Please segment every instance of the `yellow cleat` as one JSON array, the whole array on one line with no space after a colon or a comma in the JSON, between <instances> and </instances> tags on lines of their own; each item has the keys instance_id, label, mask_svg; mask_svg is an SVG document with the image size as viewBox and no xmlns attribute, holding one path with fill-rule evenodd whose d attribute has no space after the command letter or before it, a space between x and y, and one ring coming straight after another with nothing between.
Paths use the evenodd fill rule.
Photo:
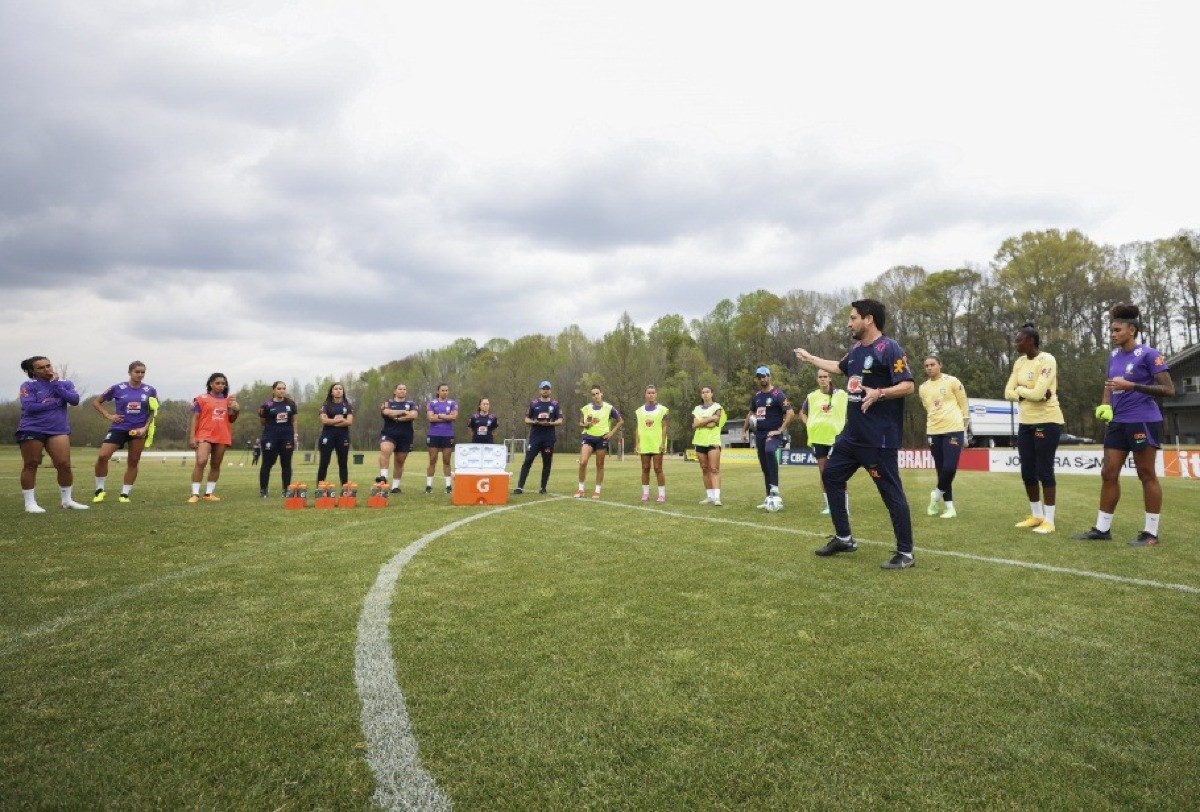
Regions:
<instances>
[{"instance_id":1,"label":"yellow cleat","mask_svg":"<svg viewBox=\"0 0 1200 812\"><path fill-rule=\"evenodd\" d=\"M1051 522L1043 521L1040 525L1033 529L1033 533L1044 534L1050 534L1054 533L1056 528Z\"/></svg>"},{"instance_id":2,"label":"yellow cleat","mask_svg":"<svg viewBox=\"0 0 1200 812\"><path fill-rule=\"evenodd\" d=\"M208 494L202 497L203 501L212 502L217 502L221 501L220 497L214 494Z\"/></svg>"},{"instance_id":3,"label":"yellow cleat","mask_svg":"<svg viewBox=\"0 0 1200 812\"><path fill-rule=\"evenodd\" d=\"M1023 521L1016 523L1013 527L1020 528L1033 528L1037 527L1043 523L1044 519L1035 517L1031 515L1026 517Z\"/></svg>"},{"instance_id":4,"label":"yellow cleat","mask_svg":"<svg viewBox=\"0 0 1200 812\"><path fill-rule=\"evenodd\" d=\"M187 501L187 503L192 504L198 503L200 500L199 496L195 494L192 494Z\"/></svg>"}]
</instances>

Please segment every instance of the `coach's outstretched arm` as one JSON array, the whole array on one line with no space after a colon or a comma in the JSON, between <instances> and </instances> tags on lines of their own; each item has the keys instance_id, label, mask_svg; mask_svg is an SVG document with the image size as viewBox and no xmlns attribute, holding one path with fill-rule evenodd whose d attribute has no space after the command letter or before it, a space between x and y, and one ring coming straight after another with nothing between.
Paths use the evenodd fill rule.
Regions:
<instances>
[{"instance_id":1,"label":"coach's outstretched arm","mask_svg":"<svg viewBox=\"0 0 1200 812\"><path fill-rule=\"evenodd\" d=\"M814 356L805 349L801 348L795 348L794 352L798 360L804 363L808 363L833 375L844 375L837 361L824 359Z\"/></svg>"}]
</instances>

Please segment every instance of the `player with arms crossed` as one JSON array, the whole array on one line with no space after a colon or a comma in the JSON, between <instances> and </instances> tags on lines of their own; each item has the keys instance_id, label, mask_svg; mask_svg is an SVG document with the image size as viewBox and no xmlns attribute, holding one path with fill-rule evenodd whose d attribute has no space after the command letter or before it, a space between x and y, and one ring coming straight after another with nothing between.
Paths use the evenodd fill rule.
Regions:
<instances>
[{"instance_id":1,"label":"player with arms crossed","mask_svg":"<svg viewBox=\"0 0 1200 812\"><path fill-rule=\"evenodd\" d=\"M816 554L825 557L857 550L844 501L848 479L861 467L865 468L872 478L890 515L897 546L893 558L881 565L883 569L905 569L915 566L910 510L899 473L898 454L902 441L904 398L914 392L915 385L905 352L896 341L882 334L886 321L886 307L875 299L852 301L848 326L855 343L841 361L821 359L800 348L794 350L797 358L827 372L847 375L848 409L845 429L836 439L822 477L828 497L835 534Z\"/></svg>"},{"instance_id":2,"label":"player with arms crossed","mask_svg":"<svg viewBox=\"0 0 1200 812\"><path fill-rule=\"evenodd\" d=\"M375 482L386 483L388 479L389 467L394 457L394 465L390 493L401 493L401 481L406 460L411 450L414 439L414 422L419 414L417 404L408 399L407 385L402 383L395 386L392 399L384 402L380 409L383 422L379 443L380 451L380 473Z\"/></svg>"},{"instance_id":3,"label":"player with arms crossed","mask_svg":"<svg viewBox=\"0 0 1200 812\"><path fill-rule=\"evenodd\" d=\"M1089 531L1074 537L1078 540L1110 540L1115 510L1120 498L1120 473L1129 455L1133 455L1138 477L1142 484L1145 514L1144 528L1130 544L1134 546L1157 546L1162 497L1162 489L1155 471L1157 454L1161 445L1163 418L1157 398L1175 397L1175 388L1164 356L1158 350L1138 342L1140 309L1133 305L1117 304L1111 309L1110 338L1115 347L1110 355L1101 405L1096 408L1096 417L1110 422L1104 440L1104 461L1101 473L1102 484L1096 524Z\"/></svg>"},{"instance_id":4,"label":"player with arms crossed","mask_svg":"<svg viewBox=\"0 0 1200 812\"><path fill-rule=\"evenodd\" d=\"M129 381L115 384L91 400L92 405L111 425L102 442L95 466L95 492L92 502L104 502L109 462L114 452L128 444L127 467L118 501L123 504L131 502L131 492L138 475L140 459L156 415L158 401L156 389L144 383L146 365L139 361L134 361L128 366ZM113 409L111 414L104 408L103 403L113 401Z\"/></svg>"}]
</instances>

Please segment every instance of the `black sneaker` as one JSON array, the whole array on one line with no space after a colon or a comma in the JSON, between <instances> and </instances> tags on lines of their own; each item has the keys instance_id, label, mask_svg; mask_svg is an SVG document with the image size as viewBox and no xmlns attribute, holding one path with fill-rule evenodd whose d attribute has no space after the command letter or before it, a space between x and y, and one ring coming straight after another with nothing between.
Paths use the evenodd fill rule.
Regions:
<instances>
[{"instance_id":1,"label":"black sneaker","mask_svg":"<svg viewBox=\"0 0 1200 812\"><path fill-rule=\"evenodd\" d=\"M547 489L543 487L539 489L539 494L544 495L548 493Z\"/></svg>"},{"instance_id":2,"label":"black sneaker","mask_svg":"<svg viewBox=\"0 0 1200 812\"><path fill-rule=\"evenodd\" d=\"M835 555L840 553L853 552L857 550L857 543L852 537L848 540L842 540L832 535L826 545L814 551L816 555L825 557Z\"/></svg>"},{"instance_id":3,"label":"black sneaker","mask_svg":"<svg viewBox=\"0 0 1200 812\"><path fill-rule=\"evenodd\" d=\"M513 490L513 494L519 495L524 493L524 491L522 487L518 487Z\"/></svg>"},{"instance_id":4,"label":"black sneaker","mask_svg":"<svg viewBox=\"0 0 1200 812\"><path fill-rule=\"evenodd\" d=\"M1140 547L1149 546L1156 546L1159 542L1158 537L1146 531L1141 531L1135 539L1128 543L1132 546Z\"/></svg>"},{"instance_id":5,"label":"black sneaker","mask_svg":"<svg viewBox=\"0 0 1200 812\"><path fill-rule=\"evenodd\" d=\"M1085 532L1074 536L1074 540L1112 540L1111 531L1100 531L1094 526Z\"/></svg>"},{"instance_id":6,"label":"black sneaker","mask_svg":"<svg viewBox=\"0 0 1200 812\"><path fill-rule=\"evenodd\" d=\"M400 487L398 486L397 486L390 489L390 493L395 494L399 494L402 492Z\"/></svg>"},{"instance_id":7,"label":"black sneaker","mask_svg":"<svg viewBox=\"0 0 1200 812\"><path fill-rule=\"evenodd\" d=\"M378 484L387 484L387 478L381 475L375 478L374 482Z\"/></svg>"},{"instance_id":8,"label":"black sneaker","mask_svg":"<svg viewBox=\"0 0 1200 812\"><path fill-rule=\"evenodd\" d=\"M268 493L267 489L260 489L260 498L268 498Z\"/></svg>"},{"instance_id":9,"label":"black sneaker","mask_svg":"<svg viewBox=\"0 0 1200 812\"><path fill-rule=\"evenodd\" d=\"M425 495L426 494L432 494L432 487L430 486L426 486L424 490Z\"/></svg>"},{"instance_id":10,"label":"black sneaker","mask_svg":"<svg viewBox=\"0 0 1200 812\"><path fill-rule=\"evenodd\" d=\"M890 560L881 565L882 569L890 570L911 568L915 566L915 560L913 556L897 552Z\"/></svg>"},{"instance_id":11,"label":"black sneaker","mask_svg":"<svg viewBox=\"0 0 1200 812\"><path fill-rule=\"evenodd\" d=\"M450 485L446 485L444 491L447 495L452 493L452 486Z\"/></svg>"}]
</instances>

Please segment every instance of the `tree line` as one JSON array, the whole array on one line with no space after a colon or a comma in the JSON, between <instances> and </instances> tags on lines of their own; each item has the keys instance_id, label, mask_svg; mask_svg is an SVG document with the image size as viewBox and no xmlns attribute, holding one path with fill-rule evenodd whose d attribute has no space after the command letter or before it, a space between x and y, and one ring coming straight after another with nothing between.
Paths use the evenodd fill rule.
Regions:
<instances>
[{"instance_id":1,"label":"tree line","mask_svg":"<svg viewBox=\"0 0 1200 812\"><path fill-rule=\"evenodd\" d=\"M292 381L288 389L300 408L300 447L315 448L320 428L316 415L330 384L339 379L357 412L351 440L356 450L375 450L381 421L377 407L403 382L422 409L440 382L449 384L464 424L481 397L487 397L501 422L499 437L526 437L523 415L541 380L549 378L568 418L558 441L565 450L579 445L579 431L572 419L595 383L624 415L642 405L645 385L656 384L660 401L673 411L668 440L677 452L690 444L690 411L699 401L699 387L709 384L731 418L744 417L754 386L753 369L765 363L798 410L805 395L816 387L814 368L798 366L791 349L800 345L823 357L840 358L848 348L846 325L851 300L877 298L889 308L885 333L905 347L920 384L920 359L931 352L940 355L945 371L961 380L972 397L1000 398L1014 359L1013 334L1026 321L1040 328L1043 349L1058 359L1060 396L1068 432L1099 434L1092 410L1099 401L1109 341L1107 312L1113 303L1129 301L1142 308L1142 341L1170 355L1200 340L1200 231L1183 231L1173 237L1112 247L1099 245L1077 230L1024 232L1003 242L989 265L929 271L919 266L894 266L863 286L824 293L798 289L782 294L759 289L718 302L704 318L688 320L677 314L663 315L645 330L624 313L613 329L594 341L573 324L554 335L535 334L478 344L467 337L343 378L324 377L308 384ZM235 448L249 445L260 433L256 407L270 396L271 381L258 381L237 391L244 415L234 426ZM156 445L185 449L190 401L163 401ZM97 445L108 424L89 407L72 413L77 445ZM906 412L905 445L923 445L925 416L917 398L910 398ZM14 432L20 404L0 403L0 427ZM792 425L792 444L805 445L804 428L798 419ZM423 415L415 428L420 439L425 427Z\"/></svg>"}]
</instances>

